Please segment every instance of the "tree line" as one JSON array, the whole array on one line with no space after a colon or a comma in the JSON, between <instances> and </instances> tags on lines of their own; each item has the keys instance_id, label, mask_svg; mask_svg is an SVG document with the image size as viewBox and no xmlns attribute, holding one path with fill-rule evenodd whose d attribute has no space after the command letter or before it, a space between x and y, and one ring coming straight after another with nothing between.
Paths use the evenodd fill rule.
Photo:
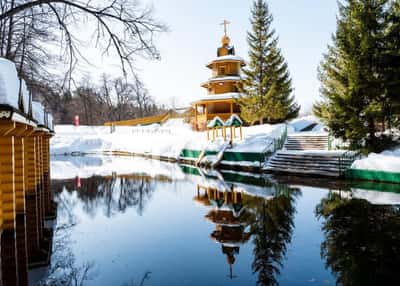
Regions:
<instances>
[{"instance_id":1,"label":"tree line","mask_svg":"<svg viewBox=\"0 0 400 286\"><path fill-rule=\"evenodd\" d=\"M324 56L319 69L319 77L321 84L320 92L321 98L313 107L313 111L329 128L333 135L349 143L350 148L368 151L380 151L397 143L393 131L400 126L400 2L396 0L344 0L338 2L339 12L337 19L337 30L333 37L332 44L328 46L328 51ZM242 118L250 124L259 123L278 123L297 117L300 108L294 99L291 79L288 66L278 46L278 39L272 26L273 18L265 0L254 0L251 15L252 30L247 35L250 62L244 72L245 77L239 87L244 95L238 100Z\"/></svg>"},{"instance_id":2,"label":"tree line","mask_svg":"<svg viewBox=\"0 0 400 286\"><path fill-rule=\"evenodd\" d=\"M110 121L117 121L137 118L159 114L166 112L166 107L157 105L145 86L140 78L136 77L131 80L121 77L111 78L108 74L103 74L100 81L95 84L89 78L85 78L80 81L74 89L62 91L61 87L45 85L35 85L33 91L33 97L42 102L48 109L52 110L55 119L58 124L70 124L74 121L74 117L78 114L81 124L88 125L101 125L105 122Z\"/></svg>"},{"instance_id":3,"label":"tree line","mask_svg":"<svg viewBox=\"0 0 400 286\"><path fill-rule=\"evenodd\" d=\"M83 122L89 124L100 124L106 120L125 119L159 112L143 83L137 76L133 62L138 56L153 59L159 59L159 53L153 42L154 37L168 28L154 18L152 8L141 6L137 1L120 0L0 0L0 56L16 63L19 76L26 81L34 99L42 99L49 110L55 115L57 123L70 123L73 114L80 114ZM86 65L93 65L88 58L87 48L95 48L99 55L111 57L120 60L121 77L113 78L105 75L99 85L90 84L88 79L77 79L77 71L84 69ZM89 38L83 41L79 31L84 26ZM104 116L102 121L99 115Z\"/></svg>"},{"instance_id":4,"label":"tree line","mask_svg":"<svg viewBox=\"0 0 400 286\"><path fill-rule=\"evenodd\" d=\"M380 151L391 145L396 144L392 133L394 128L400 128L400 2L396 0L347 0L339 4L339 14L337 22L337 30L333 37L333 41L323 59L320 67L319 76L321 83L321 101L315 104L314 111L327 125L335 136L342 138L350 143L350 148L363 148L368 151Z\"/></svg>"}]
</instances>

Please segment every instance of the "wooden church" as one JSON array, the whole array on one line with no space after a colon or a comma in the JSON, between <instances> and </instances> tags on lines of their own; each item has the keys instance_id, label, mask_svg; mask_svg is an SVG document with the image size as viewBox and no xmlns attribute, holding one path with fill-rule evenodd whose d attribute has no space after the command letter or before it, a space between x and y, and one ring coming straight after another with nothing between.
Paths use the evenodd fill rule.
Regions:
<instances>
[{"instance_id":1,"label":"wooden church","mask_svg":"<svg viewBox=\"0 0 400 286\"><path fill-rule=\"evenodd\" d=\"M239 107L234 100L240 96L239 86L241 79L241 68L245 66L244 60L240 57L235 55L235 51L234 47L230 45L230 39L227 35L227 26L229 22L225 20L223 24L224 26L224 35L221 40L222 44L217 50L217 57L208 63L206 67L212 70L212 77L201 85L202 87L207 89L208 94L205 96L192 103L192 106L194 110L194 116L192 124L194 130L205 130L208 122L217 116L226 121L231 115L240 113Z\"/></svg>"}]
</instances>

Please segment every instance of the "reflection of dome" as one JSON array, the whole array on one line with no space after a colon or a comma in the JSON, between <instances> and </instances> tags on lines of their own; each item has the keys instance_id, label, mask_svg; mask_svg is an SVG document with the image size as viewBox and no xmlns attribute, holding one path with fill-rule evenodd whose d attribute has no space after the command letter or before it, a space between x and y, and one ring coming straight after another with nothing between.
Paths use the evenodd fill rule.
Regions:
<instances>
[{"instance_id":1,"label":"reflection of dome","mask_svg":"<svg viewBox=\"0 0 400 286\"><path fill-rule=\"evenodd\" d=\"M239 254L239 252L240 248L236 246L234 247L233 247L222 245L222 252L227 255L227 261L229 265L233 265L235 261L235 255Z\"/></svg>"}]
</instances>

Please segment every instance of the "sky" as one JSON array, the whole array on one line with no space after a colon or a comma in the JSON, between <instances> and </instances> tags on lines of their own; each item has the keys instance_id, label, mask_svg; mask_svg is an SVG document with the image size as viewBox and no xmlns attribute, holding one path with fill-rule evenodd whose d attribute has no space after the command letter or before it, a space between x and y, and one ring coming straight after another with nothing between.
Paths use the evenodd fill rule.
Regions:
<instances>
[{"instance_id":1,"label":"sky","mask_svg":"<svg viewBox=\"0 0 400 286\"><path fill-rule=\"evenodd\" d=\"M216 57L216 51L223 33L223 27L221 23L225 19L231 22L228 28L228 34L237 54L247 60L248 48L245 35L250 28L250 11L252 4L252 0L142 0L141 4L154 6L154 16L169 27L169 31L160 35L156 40L156 44L161 53L161 61L138 60L137 65L140 74L151 94L158 103L180 107L186 106L198 98L205 95L207 91L199 85L211 76L211 71L205 67L207 62ZM337 2L333 0L268 0L269 6L274 18L273 26L279 39L279 46L288 64L293 82L294 94L298 103L302 106L302 114L310 111L313 102L319 98L319 82L317 76L317 69L324 53L331 42L331 37L336 28Z\"/></svg>"}]
</instances>

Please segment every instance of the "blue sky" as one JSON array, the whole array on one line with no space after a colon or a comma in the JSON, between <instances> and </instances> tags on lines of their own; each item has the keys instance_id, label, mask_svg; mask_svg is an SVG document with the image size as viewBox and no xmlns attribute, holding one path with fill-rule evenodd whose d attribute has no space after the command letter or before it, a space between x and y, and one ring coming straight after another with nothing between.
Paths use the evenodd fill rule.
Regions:
<instances>
[{"instance_id":1,"label":"blue sky","mask_svg":"<svg viewBox=\"0 0 400 286\"><path fill-rule=\"evenodd\" d=\"M219 24L225 19L229 20L231 24L228 29L228 33L236 49L236 53L246 59L248 53L246 38L246 33L250 28L249 18L252 1L248 0L200 0L196 1L180 0L142 0L143 4L153 5L155 9L155 16L169 26L169 32L162 35L157 39L157 45L161 52L162 60L151 62L142 60L138 62L141 75L151 93L157 100L167 104L186 105L207 92L199 84L211 76L211 72L204 66L208 61L216 56L216 51L223 33L223 27ZM337 2L333 0L269 0L269 5L274 18L273 26L279 37L279 45L287 61L292 76L296 99L302 106L304 112L310 109L312 102L318 99L319 83L317 77L317 68L336 28Z\"/></svg>"}]
</instances>

